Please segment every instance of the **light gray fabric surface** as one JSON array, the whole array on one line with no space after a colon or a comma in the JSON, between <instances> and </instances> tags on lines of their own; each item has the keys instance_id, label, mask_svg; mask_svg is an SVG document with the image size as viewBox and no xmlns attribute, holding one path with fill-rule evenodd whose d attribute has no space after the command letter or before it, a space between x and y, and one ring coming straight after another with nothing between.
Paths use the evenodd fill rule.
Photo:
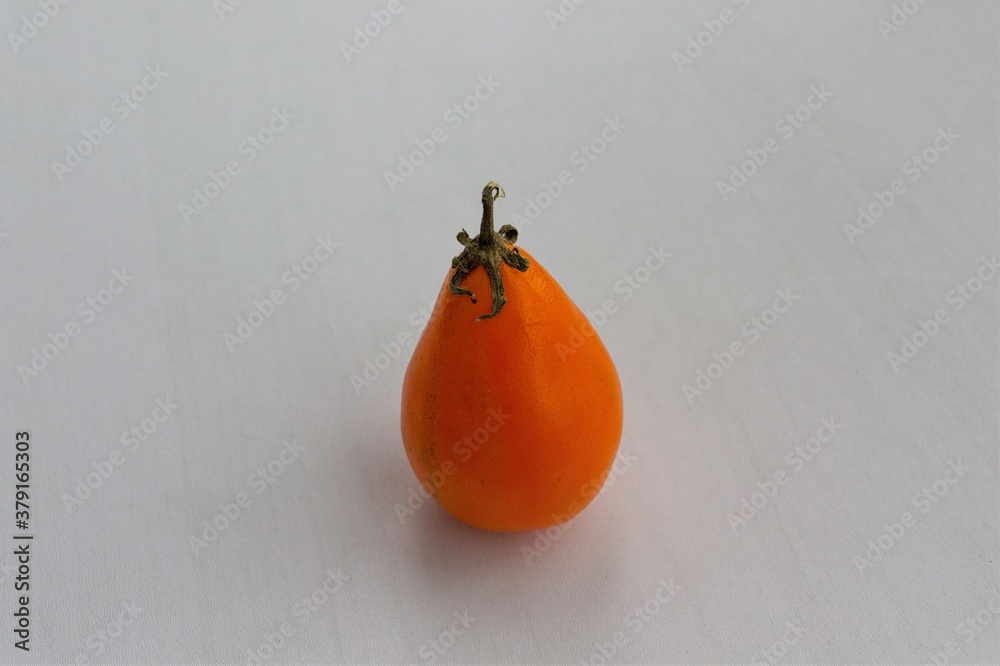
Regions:
<instances>
[{"instance_id":1,"label":"light gray fabric surface","mask_svg":"<svg viewBox=\"0 0 1000 666\"><path fill-rule=\"evenodd\" d=\"M0 7L3 157L0 170L0 505L4 508L0 611L14 626L14 434L31 432L31 653L16 650L9 630L0 648L4 663L498 663L995 662L998 657L998 131L998 7L996 2L583 2L264 3L152 2L48 3L16 0ZM458 246L455 233L478 228L480 190L492 178L507 188L496 214L592 318L616 362L625 394L626 423L613 483L578 520L543 534L495 535L466 528L420 497L398 433L400 384L409 354Z\"/></svg>"}]
</instances>

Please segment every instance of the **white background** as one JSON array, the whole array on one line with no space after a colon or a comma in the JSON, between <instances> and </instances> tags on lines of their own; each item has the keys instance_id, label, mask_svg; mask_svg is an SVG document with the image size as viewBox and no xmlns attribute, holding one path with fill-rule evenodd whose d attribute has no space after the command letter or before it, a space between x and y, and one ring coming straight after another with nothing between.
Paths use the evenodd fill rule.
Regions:
<instances>
[{"instance_id":1,"label":"white background","mask_svg":"<svg viewBox=\"0 0 1000 666\"><path fill-rule=\"evenodd\" d=\"M600 662L602 648L617 662L856 662L995 661L1000 653L997 507L998 279L980 263L997 256L998 5L994 1L910 2L892 25L892 2L587 2L556 23L557 2L410 2L350 61L341 50L385 3L247 2L222 16L207 2L72 2L32 32L36 1L7 0L0 11L0 138L0 482L1 661L157 663L288 662ZM403 517L397 512L417 486L398 433L400 384L413 342L360 392L350 382L403 332L414 338L459 246L454 233L478 228L481 187L496 178L509 195L497 203L498 224L509 222L564 169L574 181L521 231L520 241L590 313L610 299L618 309L598 329L621 375L627 414L615 481L576 521L545 534L498 535L467 528L428 502ZM31 433L31 653L13 649L13 453L15 432ZM405 181L389 188L385 175L438 127L447 138ZM223 337L277 288L285 301L232 352ZM296 288L282 278L328 235L341 247ZM723 196L718 186L771 137L779 146L742 186ZM232 159L241 171L198 215L180 211ZM239 145L268 125L275 107L295 117L251 162ZM844 231L897 178L905 189L862 235ZM627 127L583 172L572 154L599 136L609 117ZM476 90L480 76L500 84L459 127L444 114ZM107 117L112 131L68 173L55 166ZM635 292L620 286L660 246L673 256ZM778 290L790 290L795 304L752 339L749 333ZM147 66L167 74L125 117L118 98L142 83ZM141 442L121 436L153 416L157 398L178 407ZM134 279L99 313L86 306L122 269ZM809 101L814 87L832 95L794 129L778 122ZM312 608L297 606L338 569L349 581ZM74 323L80 331L31 371L33 356ZM807 460L800 453L827 418L838 431ZM736 340L745 347L723 374L710 365ZM686 397L683 387L710 370L716 378L702 396ZM939 309L948 317L930 340L914 333ZM890 363L906 336L923 344L905 363ZM245 492L249 502L232 521L217 515ZM936 160L925 172L904 165L927 148ZM305 449L286 465L274 461L291 440ZM270 465L282 473L263 485L252 475ZM955 137L939 155L931 146L948 128ZM196 547L213 518L225 528ZM973 278L971 300L950 292ZM660 580L680 588L661 604ZM453 612L475 619L452 633Z\"/></svg>"}]
</instances>

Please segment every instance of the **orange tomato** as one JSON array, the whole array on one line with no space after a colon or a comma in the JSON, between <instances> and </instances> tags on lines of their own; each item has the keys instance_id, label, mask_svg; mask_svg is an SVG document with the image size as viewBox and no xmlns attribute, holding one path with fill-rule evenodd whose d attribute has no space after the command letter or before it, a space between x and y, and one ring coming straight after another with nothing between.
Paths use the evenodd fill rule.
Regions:
<instances>
[{"instance_id":1,"label":"orange tomato","mask_svg":"<svg viewBox=\"0 0 1000 666\"><path fill-rule=\"evenodd\" d=\"M480 235L471 239L464 230L458 235L466 250L455 260L409 363L403 382L401 428L408 460L424 488L449 514L470 525L494 531L534 530L561 523L574 517L597 495L614 461L622 432L623 406L620 382L612 360L587 318L545 269L527 253L514 246L518 233L509 225L493 231L493 201L504 192L492 181L483 192L483 219ZM493 293L492 311L479 297Z\"/></svg>"}]
</instances>

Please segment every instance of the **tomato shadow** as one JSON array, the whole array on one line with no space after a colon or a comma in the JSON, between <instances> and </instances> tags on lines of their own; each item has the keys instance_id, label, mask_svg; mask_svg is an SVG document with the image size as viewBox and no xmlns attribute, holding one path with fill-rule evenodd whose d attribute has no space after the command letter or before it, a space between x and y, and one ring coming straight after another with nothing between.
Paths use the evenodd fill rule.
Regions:
<instances>
[{"instance_id":1,"label":"tomato shadow","mask_svg":"<svg viewBox=\"0 0 1000 666\"><path fill-rule=\"evenodd\" d=\"M451 516L431 499L426 499L412 517L412 529L419 547L417 553L426 571L432 578L453 576L457 573L474 575L478 572L488 572L513 564L523 564L522 548L528 547L534 538L533 532L493 532L468 525Z\"/></svg>"},{"instance_id":2,"label":"tomato shadow","mask_svg":"<svg viewBox=\"0 0 1000 666\"><path fill-rule=\"evenodd\" d=\"M569 593L568 604L616 602L628 577L621 511L630 510L625 502L596 501L570 522L543 530L520 532L492 532L467 525L450 515L428 496L410 491L418 487L415 475L401 452L390 452L388 447L380 447L384 453L373 457L364 481L374 512L383 525L384 545L391 545L400 570L415 573L423 579L414 585L434 598L427 604L499 604L512 614L543 621L552 615L553 604ZM584 580L587 599L574 597ZM485 599L500 592L502 599Z\"/></svg>"},{"instance_id":3,"label":"tomato shadow","mask_svg":"<svg viewBox=\"0 0 1000 666\"><path fill-rule=\"evenodd\" d=\"M430 499L411 518L417 558L431 582L443 584L461 580L470 585L500 578L527 593L537 582L550 580L554 571L563 570L570 562L577 575L595 577L597 585L607 583L611 588L615 587L613 571L621 561L617 546L620 542L620 522L608 511L584 512L569 522L543 530L523 532L493 532L470 526L451 516Z\"/></svg>"}]
</instances>

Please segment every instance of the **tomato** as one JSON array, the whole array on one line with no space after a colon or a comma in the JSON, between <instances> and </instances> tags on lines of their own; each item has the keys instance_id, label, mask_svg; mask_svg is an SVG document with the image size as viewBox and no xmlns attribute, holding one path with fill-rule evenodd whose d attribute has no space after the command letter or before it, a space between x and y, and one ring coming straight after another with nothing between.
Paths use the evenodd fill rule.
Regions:
<instances>
[{"instance_id":1,"label":"tomato","mask_svg":"<svg viewBox=\"0 0 1000 666\"><path fill-rule=\"evenodd\" d=\"M503 191L492 181L483 191L483 221L479 236L470 239L464 230L458 236L466 249L453 263L408 366L403 383L401 429L407 457L421 484L442 508L461 521L487 530L512 531L542 529L572 519L597 495L614 461L622 433L623 407L621 387L615 366L592 326L551 275L530 254L515 246L517 231L506 225L497 232L493 231L493 202ZM483 294L492 294L492 309L482 302Z\"/></svg>"}]
</instances>

